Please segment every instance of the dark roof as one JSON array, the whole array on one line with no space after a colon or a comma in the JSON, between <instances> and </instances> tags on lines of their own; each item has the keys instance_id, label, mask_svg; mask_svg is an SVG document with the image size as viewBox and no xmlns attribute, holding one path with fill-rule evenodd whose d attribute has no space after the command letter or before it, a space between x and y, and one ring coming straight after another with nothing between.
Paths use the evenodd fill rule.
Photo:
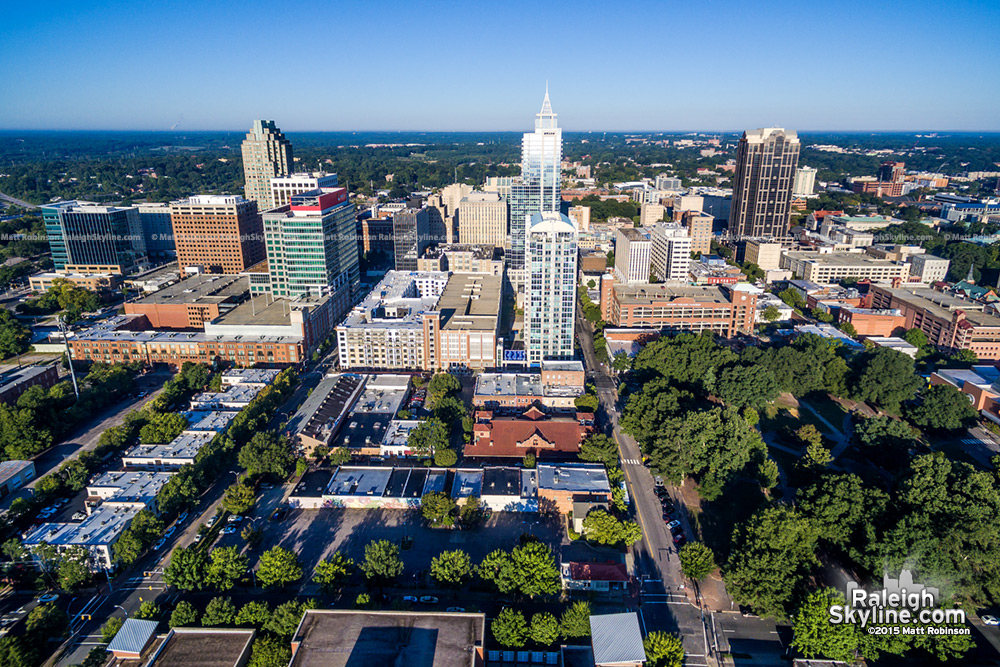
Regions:
<instances>
[{"instance_id":1,"label":"dark roof","mask_svg":"<svg viewBox=\"0 0 1000 667\"><path fill-rule=\"evenodd\" d=\"M146 667L237 667L245 662L250 650L250 645L254 635L254 629L216 628L175 628L167 635L166 639Z\"/></svg>"},{"instance_id":2,"label":"dark roof","mask_svg":"<svg viewBox=\"0 0 1000 667\"><path fill-rule=\"evenodd\" d=\"M476 663L477 652L482 650L485 621L483 614L457 613L331 610L308 610L291 641L298 646L289 667L388 667L405 664L409 667L471 667Z\"/></svg>"},{"instance_id":3,"label":"dark roof","mask_svg":"<svg viewBox=\"0 0 1000 667\"><path fill-rule=\"evenodd\" d=\"M487 495L520 496L520 472L517 468L497 467L492 467L483 469L483 474L482 495Z\"/></svg>"},{"instance_id":4,"label":"dark roof","mask_svg":"<svg viewBox=\"0 0 1000 667\"><path fill-rule=\"evenodd\" d=\"M542 457L555 453L577 453L584 438L593 431L593 415L589 413L579 413L573 417L548 415L533 406L519 416L509 417L499 417L486 412L476 413L477 420L484 423L475 423L472 442L465 446L464 455L468 457L478 457L493 456L522 458L527 451L533 451Z\"/></svg>"}]
</instances>

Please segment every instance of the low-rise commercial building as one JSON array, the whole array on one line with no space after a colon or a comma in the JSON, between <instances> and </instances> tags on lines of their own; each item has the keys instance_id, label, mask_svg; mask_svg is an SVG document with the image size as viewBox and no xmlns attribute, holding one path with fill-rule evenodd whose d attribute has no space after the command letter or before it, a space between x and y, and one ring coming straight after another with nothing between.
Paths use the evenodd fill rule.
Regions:
<instances>
[{"instance_id":1,"label":"low-rise commercial building","mask_svg":"<svg viewBox=\"0 0 1000 667\"><path fill-rule=\"evenodd\" d=\"M438 245L425 251L424 256L418 260L418 271L449 271L455 273L483 273L496 276L502 276L504 265L501 247L478 245L452 245Z\"/></svg>"},{"instance_id":2,"label":"low-rise commercial building","mask_svg":"<svg viewBox=\"0 0 1000 667\"><path fill-rule=\"evenodd\" d=\"M198 452L215 437L215 433L183 433L168 444L142 444L134 446L123 454L122 464L126 469L135 470L158 471L176 471L185 465L191 465L195 462Z\"/></svg>"},{"instance_id":3,"label":"low-rise commercial building","mask_svg":"<svg viewBox=\"0 0 1000 667\"><path fill-rule=\"evenodd\" d=\"M221 372L221 386L245 385L262 387L272 384L281 371L276 369L258 368L230 368Z\"/></svg>"},{"instance_id":4,"label":"low-rise commercial building","mask_svg":"<svg viewBox=\"0 0 1000 667\"><path fill-rule=\"evenodd\" d=\"M920 349L909 343L904 339L897 337L890 337L870 336L864 339L877 347L883 347L895 350L915 359Z\"/></svg>"},{"instance_id":5,"label":"low-rise commercial building","mask_svg":"<svg viewBox=\"0 0 1000 667\"><path fill-rule=\"evenodd\" d=\"M66 281L74 285L97 293L101 295L107 295L120 289L123 281L123 275L109 272L87 273L79 273L67 270L61 271L45 272L29 276L29 286L31 290L41 292L48 291L58 281Z\"/></svg>"},{"instance_id":6,"label":"low-rise commercial building","mask_svg":"<svg viewBox=\"0 0 1000 667\"><path fill-rule=\"evenodd\" d=\"M156 511L155 499L161 489L175 473L171 472L131 471L112 471L101 475L86 486L87 496L85 503L88 513L93 513L95 508L104 507L129 506Z\"/></svg>"},{"instance_id":7,"label":"low-rise commercial building","mask_svg":"<svg viewBox=\"0 0 1000 667\"><path fill-rule=\"evenodd\" d=\"M20 396L31 387L39 386L47 390L59 382L58 369L54 363L49 365L35 365L6 371L0 374L0 403L15 404Z\"/></svg>"},{"instance_id":8,"label":"low-rise commercial building","mask_svg":"<svg viewBox=\"0 0 1000 667\"><path fill-rule=\"evenodd\" d=\"M4 498L13 493L35 478L35 469L33 461L9 460L0 462L0 499Z\"/></svg>"},{"instance_id":9,"label":"low-rise commercial building","mask_svg":"<svg viewBox=\"0 0 1000 667\"><path fill-rule=\"evenodd\" d=\"M915 254L910 259L910 275L918 279L920 283L931 284L945 280L950 266L950 260L927 254Z\"/></svg>"},{"instance_id":10,"label":"low-rise commercial building","mask_svg":"<svg viewBox=\"0 0 1000 667\"><path fill-rule=\"evenodd\" d=\"M227 410L239 411L246 407L260 392L263 386L247 384L239 384L226 386L222 392L202 392L194 396L189 403L192 410L210 411Z\"/></svg>"},{"instance_id":11,"label":"low-rise commercial building","mask_svg":"<svg viewBox=\"0 0 1000 667\"><path fill-rule=\"evenodd\" d=\"M905 325L905 318L899 309L868 309L847 306L838 308L838 323L850 323L854 328L858 336L877 336L888 337Z\"/></svg>"},{"instance_id":12,"label":"low-rise commercial building","mask_svg":"<svg viewBox=\"0 0 1000 667\"><path fill-rule=\"evenodd\" d=\"M954 387L966 395L975 409L979 411L993 407L1000 395L1000 389L997 385L1000 381L1000 369L990 365L977 365L967 369L940 369L932 373L930 377L930 385L948 384Z\"/></svg>"},{"instance_id":13,"label":"low-rise commercial building","mask_svg":"<svg viewBox=\"0 0 1000 667\"><path fill-rule=\"evenodd\" d=\"M927 336L929 343L944 351L952 352L962 349L972 350L980 360L1000 360L1000 318L989 304L978 303L933 290L925 286L890 287L879 285L872 285L869 294L873 308L898 309L904 316L904 329L919 328Z\"/></svg>"},{"instance_id":14,"label":"low-rise commercial building","mask_svg":"<svg viewBox=\"0 0 1000 667\"><path fill-rule=\"evenodd\" d=\"M498 457L523 459L528 453L538 458L562 458L579 453L583 440L595 431L593 414L580 412L570 415L544 413L533 405L520 415L512 416L499 416L490 411L477 411L474 416L472 441L464 447L465 457Z\"/></svg>"},{"instance_id":15,"label":"low-rise commercial building","mask_svg":"<svg viewBox=\"0 0 1000 667\"><path fill-rule=\"evenodd\" d=\"M144 315L153 329L202 329L204 324L231 310L250 297L249 283L246 276L201 274L193 276L148 295L125 303L124 308L126 314Z\"/></svg>"},{"instance_id":16,"label":"low-rise commercial building","mask_svg":"<svg viewBox=\"0 0 1000 667\"><path fill-rule=\"evenodd\" d=\"M30 531L21 542L30 549L37 547L44 543L56 548L59 553L76 546L85 548L90 556L90 567L92 571L109 570L113 568L115 560L112 548L141 508L133 505L101 506L86 519L79 523L45 523Z\"/></svg>"},{"instance_id":17,"label":"low-rise commercial building","mask_svg":"<svg viewBox=\"0 0 1000 667\"><path fill-rule=\"evenodd\" d=\"M887 260L880 260L863 253L843 252L822 253L806 251L790 251L783 254L781 260L781 267L788 270L803 280L819 283L825 283L847 279L866 280L877 283L890 283L895 279L907 280L910 270L910 263L898 263Z\"/></svg>"},{"instance_id":18,"label":"low-rise commercial building","mask_svg":"<svg viewBox=\"0 0 1000 667\"><path fill-rule=\"evenodd\" d=\"M246 667L250 660L255 630L251 628L178 627L171 629L161 641L155 641L151 648L151 656L147 662L142 663L144 667Z\"/></svg>"},{"instance_id":19,"label":"low-rise commercial building","mask_svg":"<svg viewBox=\"0 0 1000 667\"><path fill-rule=\"evenodd\" d=\"M329 447L333 437L337 434L344 419L350 412L365 383L364 376L349 374L340 374L325 377L313 390L289 421L285 429L293 433L308 457L317 446Z\"/></svg>"},{"instance_id":20,"label":"low-rise commercial building","mask_svg":"<svg viewBox=\"0 0 1000 667\"><path fill-rule=\"evenodd\" d=\"M564 514L574 511L574 504L589 504L599 506L605 506L611 502L611 488L604 465L587 463L561 463L559 464L538 464L537 469L537 477L539 508L544 511L555 510Z\"/></svg>"},{"instance_id":21,"label":"low-rise commercial building","mask_svg":"<svg viewBox=\"0 0 1000 667\"><path fill-rule=\"evenodd\" d=\"M752 331L756 315L756 295L738 286L698 286L665 284L623 285L617 284L610 275L605 275L601 284L601 302L602 318L613 327L641 327L676 332L696 332L710 330L724 337L731 337L740 331Z\"/></svg>"}]
</instances>

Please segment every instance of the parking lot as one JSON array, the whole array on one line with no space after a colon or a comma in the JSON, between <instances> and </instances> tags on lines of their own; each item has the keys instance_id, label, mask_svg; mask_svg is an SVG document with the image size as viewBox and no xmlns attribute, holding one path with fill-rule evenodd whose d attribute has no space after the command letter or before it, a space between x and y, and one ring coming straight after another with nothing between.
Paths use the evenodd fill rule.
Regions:
<instances>
[{"instance_id":1,"label":"parking lot","mask_svg":"<svg viewBox=\"0 0 1000 667\"><path fill-rule=\"evenodd\" d=\"M401 552L405 568L403 579L429 567L431 558L446 550L461 549L469 553L473 562L477 562L490 552L498 548L509 549L517 545L521 534L529 533L552 547L557 554L565 540L562 519L558 517L542 517L536 514L494 513L483 526L472 530L431 529L425 526L419 511L396 510L323 509L311 510L291 509L283 521L276 522L268 520L270 503L261 503L255 525L264 531L262 544L267 548L278 545L296 552L307 574L311 572L316 563L337 551L342 551L357 563L363 562L365 546L373 540L387 539L395 543L409 545ZM244 540L238 534L221 536L216 546L240 545Z\"/></svg>"}]
</instances>

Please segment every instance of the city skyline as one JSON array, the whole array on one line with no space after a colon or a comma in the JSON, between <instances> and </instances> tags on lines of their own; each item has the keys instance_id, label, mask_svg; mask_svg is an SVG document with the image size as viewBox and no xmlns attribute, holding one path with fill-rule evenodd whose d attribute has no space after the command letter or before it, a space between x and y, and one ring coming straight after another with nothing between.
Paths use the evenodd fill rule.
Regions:
<instances>
[{"instance_id":1,"label":"city skyline","mask_svg":"<svg viewBox=\"0 0 1000 667\"><path fill-rule=\"evenodd\" d=\"M260 3L219 3L185 12L184 2L165 10L113 2L48 10L40 6L18 6L8 13L0 56L9 67L0 89L0 116L3 129L240 130L250 118L276 118L284 131L515 131L523 128L522 109L534 107L547 79L567 131L737 130L773 126L819 131L997 131L1000 92L983 84L977 63L997 62L1000 48L995 40L970 38L946 49L936 47L941 34L974 35L1000 17L996 3L969 2L940 13L940 6L926 1L889 5L838 3L809 8L782 0L764 11L731 0L708 7L634 3L630 13L642 20L608 21L605 6L584 2L572 8L507 5L503 9L389 4L378 6L305 4L283 17ZM332 86L317 86L313 72L258 44L304 43L326 38L335 22L341 55ZM581 58L580 65L538 66L535 45L546 40L552 27ZM428 37L428 47L415 54L406 51L405 41L377 38L390 23ZM295 95L261 95L262 87L236 85L247 71L257 80L280 81L284 90L311 90L307 104ZM392 72L409 80L449 82L445 95L434 84L396 90ZM975 91L976 104L956 104L948 89ZM783 34L759 49L754 35ZM929 95L925 84L945 81L948 88ZM887 76L886 63L896 63L899 74ZM921 64L918 73L908 66L908 54ZM393 95L406 95L406 104L391 104Z\"/></svg>"}]
</instances>

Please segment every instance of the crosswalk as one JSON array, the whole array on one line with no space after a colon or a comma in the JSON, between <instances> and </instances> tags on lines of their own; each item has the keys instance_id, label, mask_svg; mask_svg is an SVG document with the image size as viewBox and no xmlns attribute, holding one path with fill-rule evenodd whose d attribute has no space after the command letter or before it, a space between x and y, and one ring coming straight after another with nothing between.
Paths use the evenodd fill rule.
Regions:
<instances>
[{"instance_id":1,"label":"crosswalk","mask_svg":"<svg viewBox=\"0 0 1000 667\"><path fill-rule=\"evenodd\" d=\"M989 446L995 446L997 443L994 441L986 439L972 438L966 438L959 441L963 444L968 445L973 445L975 444Z\"/></svg>"},{"instance_id":2,"label":"crosswalk","mask_svg":"<svg viewBox=\"0 0 1000 667\"><path fill-rule=\"evenodd\" d=\"M622 462L626 464L635 465L642 465L642 463L639 459L629 458L624 458L626 459L622 459Z\"/></svg>"}]
</instances>

